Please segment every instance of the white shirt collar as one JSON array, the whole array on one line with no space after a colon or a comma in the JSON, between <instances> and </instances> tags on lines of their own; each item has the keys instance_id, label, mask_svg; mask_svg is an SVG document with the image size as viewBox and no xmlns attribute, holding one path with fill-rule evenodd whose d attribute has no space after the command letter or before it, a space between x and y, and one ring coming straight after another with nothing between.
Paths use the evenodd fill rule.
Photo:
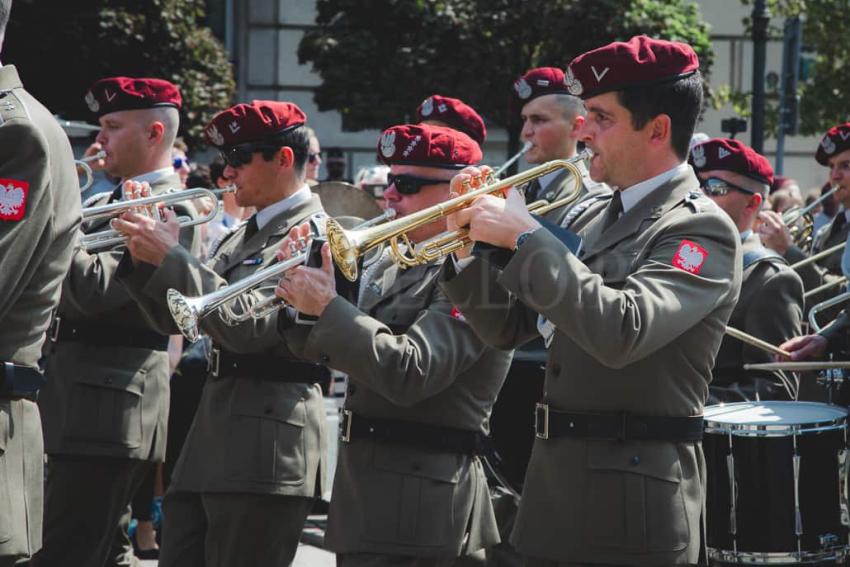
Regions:
<instances>
[{"instance_id":1,"label":"white shirt collar","mask_svg":"<svg viewBox=\"0 0 850 567\"><path fill-rule=\"evenodd\" d=\"M298 205L311 199L312 194L308 185L304 184L301 188L291 195L275 203L264 208L256 213L256 218L258 230L262 229L277 215Z\"/></svg>"},{"instance_id":2,"label":"white shirt collar","mask_svg":"<svg viewBox=\"0 0 850 567\"><path fill-rule=\"evenodd\" d=\"M627 212L653 191L671 179L677 174L681 172L686 172L690 166L684 162L656 176L631 186L624 190L620 190L623 208L623 213Z\"/></svg>"},{"instance_id":3,"label":"white shirt collar","mask_svg":"<svg viewBox=\"0 0 850 567\"><path fill-rule=\"evenodd\" d=\"M174 173L174 169L172 165L167 167L133 177L129 179L140 183L146 182L151 185L152 185L165 177ZM121 195L121 199L124 200L125 196L122 190ZM181 189L181 187L174 187L174 189ZM123 185L124 180L122 180L121 185Z\"/></svg>"}]
</instances>

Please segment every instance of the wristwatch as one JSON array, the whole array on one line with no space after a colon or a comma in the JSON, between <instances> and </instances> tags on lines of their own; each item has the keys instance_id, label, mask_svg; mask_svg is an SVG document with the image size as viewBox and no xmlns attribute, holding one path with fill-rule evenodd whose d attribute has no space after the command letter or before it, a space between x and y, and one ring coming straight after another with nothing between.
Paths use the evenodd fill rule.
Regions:
<instances>
[{"instance_id":1,"label":"wristwatch","mask_svg":"<svg viewBox=\"0 0 850 567\"><path fill-rule=\"evenodd\" d=\"M517 237L515 245L514 250L516 250L526 242L531 236L534 232L540 228L538 227L533 229L523 232Z\"/></svg>"}]
</instances>

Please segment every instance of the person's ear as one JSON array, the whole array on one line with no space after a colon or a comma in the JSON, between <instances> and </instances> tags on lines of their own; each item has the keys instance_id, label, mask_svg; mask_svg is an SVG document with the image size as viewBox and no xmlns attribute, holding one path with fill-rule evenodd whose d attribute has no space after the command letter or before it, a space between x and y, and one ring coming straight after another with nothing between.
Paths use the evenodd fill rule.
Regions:
<instances>
[{"instance_id":1,"label":"person's ear","mask_svg":"<svg viewBox=\"0 0 850 567\"><path fill-rule=\"evenodd\" d=\"M288 146L284 146L279 149L278 155L278 162L281 167L288 168L292 168L294 165L294 153L292 149Z\"/></svg>"}]
</instances>

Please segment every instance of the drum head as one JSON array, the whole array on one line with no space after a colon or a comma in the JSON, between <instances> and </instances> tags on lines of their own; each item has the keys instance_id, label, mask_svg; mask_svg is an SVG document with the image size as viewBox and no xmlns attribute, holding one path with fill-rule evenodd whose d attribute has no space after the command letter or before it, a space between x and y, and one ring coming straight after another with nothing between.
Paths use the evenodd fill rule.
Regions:
<instances>
[{"instance_id":1,"label":"drum head","mask_svg":"<svg viewBox=\"0 0 850 567\"><path fill-rule=\"evenodd\" d=\"M332 182L323 182L310 189L321 198L324 209L330 217L346 216L358 217L362 219L367 220L379 215L383 212L373 197L349 183L330 181Z\"/></svg>"},{"instance_id":2,"label":"drum head","mask_svg":"<svg viewBox=\"0 0 850 567\"><path fill-rule=\"evenodd\" d=\"M802 426L828 425L845 421L849 412L843 407L814 402L774 401L746 402L714 405L706 407L704 413L707 429L736 430L770 430L797 429Z\"/></svg>"}]
</instances>

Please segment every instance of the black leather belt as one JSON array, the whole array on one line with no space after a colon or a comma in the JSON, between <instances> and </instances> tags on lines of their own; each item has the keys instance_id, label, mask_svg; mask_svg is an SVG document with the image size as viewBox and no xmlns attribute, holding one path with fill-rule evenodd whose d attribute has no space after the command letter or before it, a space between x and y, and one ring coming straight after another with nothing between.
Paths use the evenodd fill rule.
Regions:
<instances>
[{"instance_id":1,"label":"black leather belt","mask_svg":"<svg viewBox=\"0 0 850 567\"><path fill-rule=\"evenodd\" d=\"M340 425L340 440L347 442L358 439L369 439L382 442L394 443L437 451L465 454L484 454L492 451L492 439L480 432L442 426L389 419L369 418L353 414L348 410L342 410Z\"/></svg>"},{"instance_id":2,"label":"black leather belt","mask_svg":"<svg viewBox=\"0 0 850 567\"><path fill-rule=\"evenodd\" d=\"M213 347L211 354L209 372L213 378L233 377L266 379L282 382L307 383L314 383L328 380L331 372L324 366L309 362L268 355L250 354L236 354Z\"/></svg>"},{"instance_id":3,"label":"black leather belt","mask_svg":"<svg viewBox=\"0 0 850 567\"><path fill-rule=\"evenodd\" d=\"M138 348L162 351L166 351L168 347L169 337L148 329L132 328L106 324L99 322L66 321L61 317L55 317L47 334L53 342L74 341L104 347L119 347Z\"/></svg>"},{"instance_id":4,"label":"black leather belt","mask_svg":"<svg viewBox=\"0 0 850 567\"><path fill-rule=\"evenodd\" d=\"M613 414L600 414L570 413L553 410L546 404L537 403L535 411L535 422L536 436L541 439L564 437L625 441L632 440L652 440L676 442L695 442L703 439L703 416L684 417L642 416L625 413Z\"/></svg>"},{"instance_id":5,"label":"black leather belt","mask_svg":"<svg viewBox=\"0 0 850 567\"><path fill-rule=\"evenodd\" d=\"M18 365L10 362L2 362L2 372L0 372L0 397L5 398L26 398L34 401L37 397L39 389L45 385L46 381L43 374L39 369L27 366Z\"/></svg>"}]
</instances>

